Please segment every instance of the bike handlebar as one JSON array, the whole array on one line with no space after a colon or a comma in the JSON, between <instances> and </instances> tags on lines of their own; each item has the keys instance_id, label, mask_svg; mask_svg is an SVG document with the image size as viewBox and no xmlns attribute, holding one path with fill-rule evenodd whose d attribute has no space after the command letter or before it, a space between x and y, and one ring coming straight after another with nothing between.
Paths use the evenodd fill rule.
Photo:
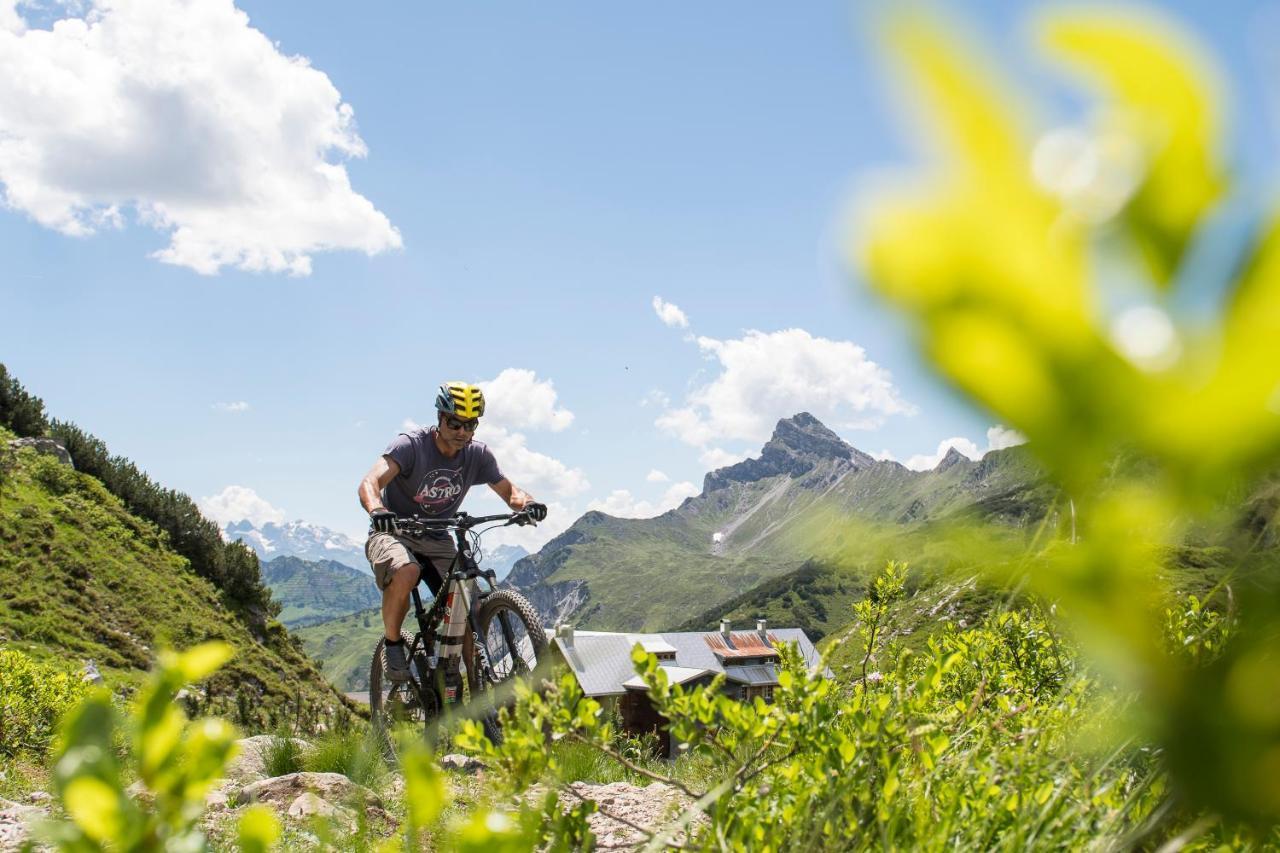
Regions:
<instances>
[{"instance_id":1,"label":"bike handlebar","mask_svg":"<svg viewBox=\"0 0 1280 853\"><path fill-rule=\"evenodd\" d=\"M537 524L529 516L526 509L511 513L483 516L472 516L464 512L459 512L454 516L446 518L431 518L419 516L396 516L395 523L397 528L403 532L456 529L469 530L479 525L496 522L505 522L504 526L514 524L519 526Z\"/></svg>"}]
</instances>

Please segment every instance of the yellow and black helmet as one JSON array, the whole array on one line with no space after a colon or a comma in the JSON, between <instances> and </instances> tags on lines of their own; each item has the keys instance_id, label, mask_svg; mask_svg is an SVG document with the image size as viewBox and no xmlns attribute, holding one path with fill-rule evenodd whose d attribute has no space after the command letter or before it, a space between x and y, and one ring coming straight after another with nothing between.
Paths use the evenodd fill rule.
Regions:
<instances>
[{"instance_id":1,"label":"yellow and black helmet","mask_svg":"<svg viewBox=\"0 0 1280 853\"><path fill-rule=\"evenodd\" d=\"M463 419L470 420L482 417L485 409L485 400L481 390L477 385L461 382L452 381L441 384L436 401L437 411Z\"/></svg>"}]
</instances>

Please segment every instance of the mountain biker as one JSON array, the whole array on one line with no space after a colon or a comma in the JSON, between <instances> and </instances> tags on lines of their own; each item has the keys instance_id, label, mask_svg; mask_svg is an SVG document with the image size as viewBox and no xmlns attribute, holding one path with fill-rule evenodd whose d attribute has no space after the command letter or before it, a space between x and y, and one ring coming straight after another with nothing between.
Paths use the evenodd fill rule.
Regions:
<instances>
[{"instance_id":1,"label":"mountain biker","mask_svg":"<svg viewBox=\"0 0 1280 853\"><path fill-rule=\"evenodd\" d=\"M382 594L382 618L384 623L387 675L398 682L410 678L407 655L400 631L409 607L409 594L423 577L435 596L440 590L457 552L453 541L444 533L415 540L400 534L395 527L396 516L451 517L456 513L472 484L487 483L514 511L525 510L533 521L543 521L548 509L504 476L488 446L472 440L486 405L480 387L462 382L446 382L440 386L435 402L438 415L436 426L399 434L364 476L358 488L359 500L371 519L370 531L365 550ZM425 556L432 570L424 572L416 555Z\"/></svg>"}]
</instances>

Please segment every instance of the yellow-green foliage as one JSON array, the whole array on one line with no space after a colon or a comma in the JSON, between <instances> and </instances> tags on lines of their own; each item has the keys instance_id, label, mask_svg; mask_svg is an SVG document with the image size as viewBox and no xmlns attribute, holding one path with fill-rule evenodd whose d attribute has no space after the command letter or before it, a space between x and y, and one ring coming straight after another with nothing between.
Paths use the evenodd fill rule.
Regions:
<instances>
[{"instance_id":1,"label":"yellow-green foliage","mask_svg":"<svg viewBox=\"0 0 1280 853\"><path fill-rule=\"evenodd\" d=\"M209 642L180 654L162 653L157 669L132 704L128 718L123 720L107 691L94 691L69 715L63 727L54 772L57 793L69 820L41 827L45 840L66 851L119 850L123 851L200 850L208 847L199 825L206 795L235 751L235 728L218 718L204 718L190 723L173 698L179 689L208 677L226 662L233 652L229 645ZM278 823L269 812L251 808L241 818L239 839L243 850L266 850L279 833ZM147 808L124 790L125 768L115 749L116 733L125 730L130 746L126 761L146 789L153 804Z\"/></svg>"},{"instance_id":2,"label":"yellow-green foliage","mask_svg":"<svg viewBox=\"0 0 1280 853\"><path fill-rule=\"evenodd\" d=\"M12 758L25 754L41 757L49 744L59 718L85 694L86 686L80 674L69 672L54 666L36 661L16 650L0 648L0 757Z\"/></svg>"},{"instance_id":3,"label":"yellow-green foliage","mask_svg":"<svg viewBox=\"0 0 1280 853\"><path fill-rule=\"evenodd\" d=\"M1048 56L1088 83L1095 105L1072 133L1034 135L1023 96L932 20L909 13L890 18L884 31L934 158L928 170L864 198L851 254L860 275L912 320L924 352L945 379L1029 439L1029 447L1070 498L1078 520L1079 545L1053 544L1030 579L1040 593L1057 602L1107 673L1143 691L1152 724L1181 795L1220 814L1268 826L1280 819L1280 609L1274 566L1234 585L1240 630L1209 666L1170 651L1161 638L1169 592L1160 581L1162 557L1197 523L1226 523L1212 514L1280 461L1280 219L1273 208L1221 269L1188 266L1192 246L1216 239L1206 224L1232 189L1222 151L1221 96L1208 62L1183 34L1150 13L1058 10L1039 19L1037 31ZM1224 291L1217 316L1184 316L1177 306L1189 290ZM1133 459L1132 474L1114 466L1123 458ZM1235 558L1254 544L1241 535Z\"/></svg>"}]
</instances>

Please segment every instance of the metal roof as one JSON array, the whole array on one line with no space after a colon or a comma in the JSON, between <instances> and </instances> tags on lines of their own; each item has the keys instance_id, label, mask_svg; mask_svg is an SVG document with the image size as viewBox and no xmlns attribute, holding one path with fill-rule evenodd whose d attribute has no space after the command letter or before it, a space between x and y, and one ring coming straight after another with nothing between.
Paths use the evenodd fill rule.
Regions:
<instances>
[{"instance_id":1,"label":"metal roof","mask_svg":"<svg viewBox=\"0 0 1280 853\"><path fill-rule=\"evenodd\" d=\"M720 632L679 632L644 635L575 630L572 641L548 632L555 647L574 673L585 694L593 697L624 694L624 683L636 675L630 657L631 649L641 637L659 638L675 650L675 660L666 665L670 667L696 669L717 673L725 672L726 668L707 642L709 637L721 638ZM788 642L797 644L802 658L811 670L819 664L818 652L800 628L784 628L768 631L770 643ZM750 657L765 657L761 652L755 652ZM833 677L828 670L823 675Z\"/></svg>"},{"instance_id":2,"label":"metal roof","mask_svg":"<svg viewBox=\"0 0 1280 853\"><path fill-rule=\"evenodd\" d=\"M668 665L663 665L659 667L667 674L668 683L674 685L684 684L707 674L711 674L711 670ZM647 686L639 675L634 675L622 683L625 688L646 690Z\"/></svg>"},{"instance_id":3,"label":"metal roof","mask_svg":"<svg viewBox=\"0 0 1280 853\"><path fill-rule=\"evenodd\" d=\"M775 666L771 664L763 665L742 666L730 665L725 668L726 678L731 681L750 686L778 686L777 673Z\"/></svg>"}]
</instances>

